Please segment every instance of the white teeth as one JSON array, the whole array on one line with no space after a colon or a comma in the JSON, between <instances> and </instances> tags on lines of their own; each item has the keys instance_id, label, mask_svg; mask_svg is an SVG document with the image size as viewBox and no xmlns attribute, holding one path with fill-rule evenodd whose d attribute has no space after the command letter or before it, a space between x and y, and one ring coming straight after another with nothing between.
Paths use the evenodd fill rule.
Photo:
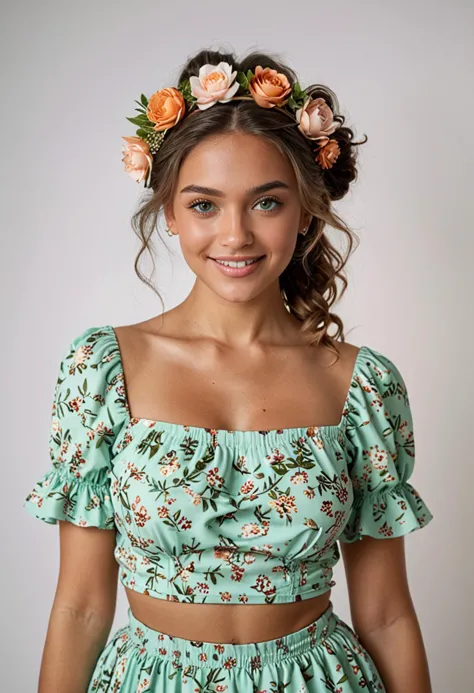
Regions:
<instances>
[{"instance_id":1,"label":"white teeth","mask_svg":"<svg viewBox=\"0 0 474 693\"><path fill-rule=\"evenodd\" d=\"M218 263L226 266L235 267L244 267L248 265L252 264L257 261L257 258L252 260L246 261L242 261L238 262L234 261L228 261L216 260Z\"/></svg>"}]
</instances>

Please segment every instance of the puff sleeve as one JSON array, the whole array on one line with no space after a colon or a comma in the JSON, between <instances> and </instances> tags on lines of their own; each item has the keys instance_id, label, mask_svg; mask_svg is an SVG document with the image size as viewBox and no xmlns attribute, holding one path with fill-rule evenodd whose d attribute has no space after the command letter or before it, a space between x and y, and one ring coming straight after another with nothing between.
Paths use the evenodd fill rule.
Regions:
<instances>
[{"instance_id":1,"label":"puff sleeve","mask_svg":"<svg viewBox=\"0 0 474 693\"><path fill-rule=\"evenodd\" d=\"M80 526L107 529L115 529L114 512L111 498L109 472L113 455L114 442L124 422L125 409L122 394L122 372L119 352L112 328L89 327L73 339L60 362L59 372L54 392L49 442L51 466L36 483L25 499L23 505L29 514L50 524L57 524L57 520L64 520Z\"/></svg>"},{"instance_id":2,"label":"puff sleeve","mask_svg":"<svg viewBox=\"0 0 474 693\"><path fill-rule=\"evenodd\" d=\"M433 516L418 492L409 481L414 469L415 453L413 420L406 385L398 368L388 357L369 347L363 347L364 352L360 367L352 383L345 434L349 460L348 468L354 494L354 499L349 519L339 538L341 542L353 542L367 535L376 538L399 537L429 524Z\"/></svg>"}]
</instances>

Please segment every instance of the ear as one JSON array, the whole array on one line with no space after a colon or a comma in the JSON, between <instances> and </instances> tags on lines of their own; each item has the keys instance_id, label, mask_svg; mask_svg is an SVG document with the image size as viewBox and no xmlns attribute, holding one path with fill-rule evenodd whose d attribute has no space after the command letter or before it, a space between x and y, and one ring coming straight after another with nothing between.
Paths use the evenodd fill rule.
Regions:
<instances>
[{"instance_id":1,"label":"ear","mask_svg":"<svg viewBox=\"0 0 474 693\"><path fill-rule=\"evenodd\" d=\"M313 218L313 216L307 212L303 211L300 218L300 230L309 226Z\"/></svg>"},{"instance_id":2,"label":"ear","mask_svg":"<svg viewBox=\"0 0 474 693\"><path fill-rule=\"evenodd\" d=\"M175 220L173 209L173 205L171 203L165 207L164 208L164 214L167 227L171 227L173 224Z\"/></svg>"}]
</instances>

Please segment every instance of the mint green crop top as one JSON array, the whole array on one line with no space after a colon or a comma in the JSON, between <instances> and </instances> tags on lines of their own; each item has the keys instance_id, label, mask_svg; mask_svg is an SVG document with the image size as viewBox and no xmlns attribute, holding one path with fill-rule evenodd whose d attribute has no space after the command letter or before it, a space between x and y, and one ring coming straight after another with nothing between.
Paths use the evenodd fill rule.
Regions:
<instances>
[{"instance_id":1,"label":"mint green crop top","mask_svg":"<svg viewBox=\"0 0 474 693\"><path fill-rule=\"evenodd\" d=\"M413 426L406 386L397 367L383 354L367 346L360 347L339 424L266 430L241 430L213 429L131 417L119 346L113 326L88 327L71 342L61 362L54 395L49 446L51 465L30 491L22 504L31 515L53 525L62 519L80 526L116 530L115 556L122 584L133 590L171 601L202 603L281 603L309 599L334 587L333 568L340 558L338 542L353 542L365 535L381 539L401 536L426 525L434 517L409 480L415 464Z\"/></svg>"}]
</instances>

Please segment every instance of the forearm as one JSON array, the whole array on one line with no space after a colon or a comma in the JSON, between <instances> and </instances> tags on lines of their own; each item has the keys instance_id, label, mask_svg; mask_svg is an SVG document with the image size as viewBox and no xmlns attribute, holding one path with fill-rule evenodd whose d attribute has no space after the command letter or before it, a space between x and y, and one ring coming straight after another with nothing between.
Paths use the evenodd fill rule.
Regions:
<instances>
[{"instance_id":1,"label":"forearm","mask_svg":"<svg viewBox=\"0 0 474 693\"><path fill-rule=\"evenodd\" d=\"M43 654L40 673L38 693L86 693L87 688L100 652L106 643L112 623L111 619L95 613L84 613L68 607L53 606L51 613Z\"/></svg>"},{"instance_id":2,"label":"forearm","mask_svg":"<svg viewBox=\"0 0 474 693\"><path fill-rule=\"evenodd\" d=\"M392 624L364 633L363 628L356 631L363 645L372 657L384 683L387 693L432 693L427 658L417 617L414 612L397 618Z\"/></svg>"}]
</instances>

